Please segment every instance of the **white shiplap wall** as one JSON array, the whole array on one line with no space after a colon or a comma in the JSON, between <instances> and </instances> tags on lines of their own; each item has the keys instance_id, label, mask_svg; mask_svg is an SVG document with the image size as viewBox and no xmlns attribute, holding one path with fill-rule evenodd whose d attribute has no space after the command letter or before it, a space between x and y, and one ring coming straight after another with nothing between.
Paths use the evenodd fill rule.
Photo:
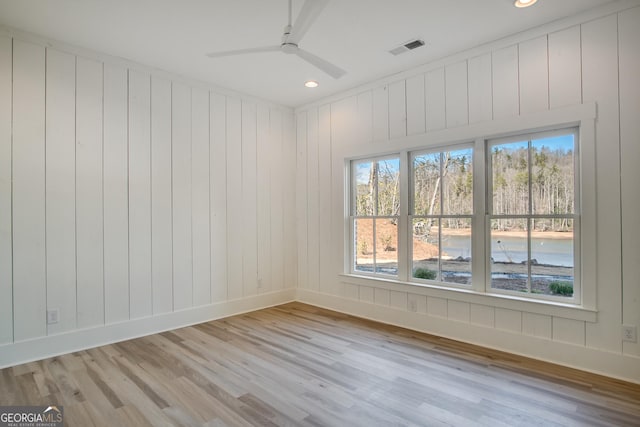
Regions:
<instances>
[{"instance_id":1,"label":"white shiplap wall","mask_svg":"<svg viewBox=\"0 0 640 427\"><path fill-rule=\"evenodd\" d=\"M297 109L298 197L297 208L299 257L299 295L301 300L489 346L580 367L640 382L640 344L621 341L621 324L640 325L640 245L640 229L635 222L640 206L638 187L640 93L637 78L640 73L640 50L636 49L640 34L640 8L620 8L619 12L587 17L582 24L555 25L552 31L530 31L528 36L515 36L510 44L504 40L416 71L403 73L406 78L383 81L326 102ZM424 135L428 141L430 133L495 121L529 116L583 103L597 104L596 137L597 315L594 321L577 320L560 312L542 313L506 307L502 304L422 288L341 277L347 255L344 243L344 156L388 152L406 136Z\"/></svg>"},{"instance_id":2,"label":"white shiplap wall","mask_svg":"<svg viewBox=\"0 0 640 427\"><path fill-rule=\"evenodd\" d=\"M85 55L70 48L18 35L0 35L0 366L132 336L181 325L291 299L296 282L295 235L287 225L295 222L295 145L293 111L228 92L220 93L196 82L190 82L97 54ZM46 309L59 309L59 322L47 325ZM84 339L88 327L93 337ZM49 351L47 347L61 337Z\"/></svg>"}]
</instances>

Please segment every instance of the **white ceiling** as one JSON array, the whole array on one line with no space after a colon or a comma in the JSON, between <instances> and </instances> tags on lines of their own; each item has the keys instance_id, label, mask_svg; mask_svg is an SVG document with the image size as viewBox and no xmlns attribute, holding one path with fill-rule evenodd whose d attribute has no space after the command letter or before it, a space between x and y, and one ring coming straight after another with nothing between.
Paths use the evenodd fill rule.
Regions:
<instances>
[{"instance_id":1,"label":"white ceiling","mask_svg":"<svg viewBox=\"0 0 640 427\"><path fill-rule=\"evenodd\" d=\"M33 33L56 40L120 57L289 106L298 106L359 85L436 59L607 3L612 0L539 0L537 4L527 9L516 9L512 0L335 0L329 3L299 46L347 70L347 75L336 81L295 56L277 52L211 59L204 55L208 52L279 44L283 29L287 22L287 0L0 0L0 24ZM415 37L423 38L428 45L396 57L390 55L388 50ZM303 82L309 79L320 81L320 87L312 90L303 87ZM293 0L294 20L304 0Z\"/></svg>"}]
</instances>

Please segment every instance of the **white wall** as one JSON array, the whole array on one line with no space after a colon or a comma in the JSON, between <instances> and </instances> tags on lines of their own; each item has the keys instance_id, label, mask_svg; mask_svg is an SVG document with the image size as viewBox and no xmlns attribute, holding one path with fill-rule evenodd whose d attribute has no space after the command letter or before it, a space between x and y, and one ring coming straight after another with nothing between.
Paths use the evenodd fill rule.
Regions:
<instances>
[{"instance_id":1,"label":"white wall","mask_svg":"<svg viewBox=\"0 0 640 427\"><path fill-rule=\"evenodd\" d=\"M6 31L0 33L0 367L53 354L179 326L293 299L296 282L295 233L285 225L295 222L295 148L293 111L226 91L211 90L206 86L127 62ZM47 324L46 309L59 309L59 323Z\"/></svg>"},{"instance_id":2,"label":"white wall","mask_svg":"<svg viewBox=\"0 0 640 427\"><path fill-rule=\"evenodd\" d=\"M640 382L640 344L621 341L621 324L640 325L640 229L636 222L640 208L640 193L636 187L640 181L640 86L637 79L640 74L640 7L627 9L638 2L623 2L613 7L571 18L469 51L297 110L297 221L299 253L298 280L300 300L437 334ZM596 170L596 266L596 287L597 315L582 317L560 307L528 309L531 305L508 304L501 300L430 288L342 276L345 258L344 159L346 155L384 153L410 141L447 140L497 123L526 122L532 117L558 117L571 106L594 103L598 106L595 124ZM408 311L415 305L417 313Z\"/></svg>"}]
</instances>

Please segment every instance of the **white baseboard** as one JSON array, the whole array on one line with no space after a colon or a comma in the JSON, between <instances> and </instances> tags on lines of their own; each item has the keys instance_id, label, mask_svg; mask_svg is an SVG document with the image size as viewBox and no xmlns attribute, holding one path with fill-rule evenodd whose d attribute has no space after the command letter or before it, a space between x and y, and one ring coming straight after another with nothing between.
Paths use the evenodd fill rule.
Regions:
<instances>
[{"instance_id":1,"label":"white baseboard","mask_svg":"<svg viewBox=\"0 0 640 427\"><path fill-rule=\"evenodd\" d=\"M228 301L206 305L169 313L112 324L73 331L0 346L0 368L7 367L81 350L183 327L260 309L293 301L295 297L295 289L291 288Z\"/></svg>"},{"instance_id":2,"label":"white baseboard","mask_svg":"<svg viewBox=\"0 0 640 427\"><path fill-rule=\"evenodd\" d=\"M460 341L510 353L557 364L635 383L640 384L640 358L567 343L559 342L463 322L457 322L443 318L410 312L390 307L373 304L299 288L296 292L296 300L301 302L367 319Z\"/></svg>"}]
</instances>

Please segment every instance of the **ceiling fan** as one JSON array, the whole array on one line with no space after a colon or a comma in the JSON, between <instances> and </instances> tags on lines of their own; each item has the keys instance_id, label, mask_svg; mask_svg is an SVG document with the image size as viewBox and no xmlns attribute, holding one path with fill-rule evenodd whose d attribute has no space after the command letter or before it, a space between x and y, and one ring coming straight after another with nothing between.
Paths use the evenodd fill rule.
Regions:
<instances>
[{"instance_id":1,"label":"ceiling fan","mask_svg":"<svg viewBox=\"0 0 640 427\"><path fill-rule=\"evenodd\" d=\"M251 53L270 52L280 51L286 54L294 54L336 79L346 74L346 71L331 63L305 50L299 48L299 44L303 37L320 14L330 0L306 0L294 24L292 26L292 0L289 0L288 24L284 29L281 44L277 45L210 53L206 56L213 58Z\"/></svg>"}]
</instances>

